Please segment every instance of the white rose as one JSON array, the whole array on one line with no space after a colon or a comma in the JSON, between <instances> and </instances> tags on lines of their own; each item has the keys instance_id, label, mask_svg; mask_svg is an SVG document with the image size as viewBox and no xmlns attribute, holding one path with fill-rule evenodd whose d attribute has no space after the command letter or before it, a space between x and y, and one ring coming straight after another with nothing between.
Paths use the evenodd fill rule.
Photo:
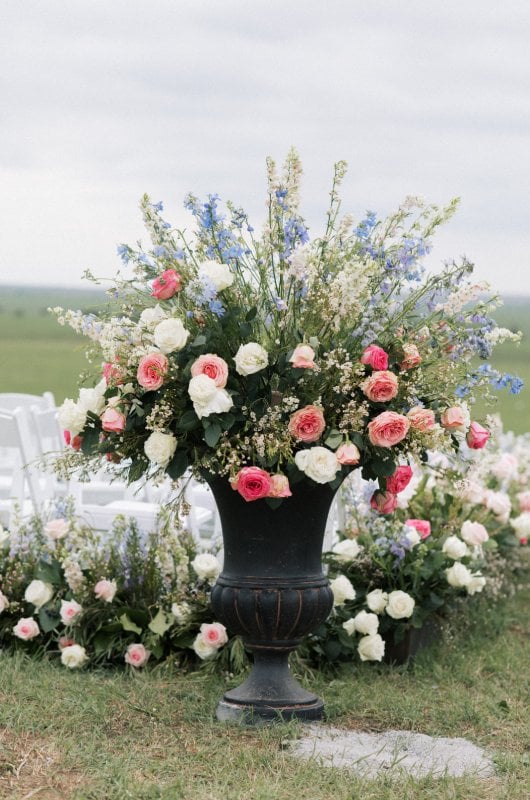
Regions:
<instances>
[{"instance_id":1,"label":"white rose","mask_svg":"<svg viewBox=\"0 0 530 800\"><path fill-rule=\"evenodd\" d=\"M200 632L196 637L192 646L192 648L199 658L204 660L216 654L218 650L218 648L212 646L205 642Z\"/></svg>"},{"instance_id":2,"label":"white rose","mask_svg":"<svg viewBox=\"0 0 530 800\"><path fill-rule=\"evenodd\" d=\"M183 325L182 320L175 318L169 318L158 323L154 331L154 342L163 354L167 354L181 350L185 345L189 337L190 333Z\"/></svg>"},{"instance_id":3,"label":"white rose","mask_svg":"<svg viewBox=\"0 0 530 800\"><path fill-rule=\"evenodd\" d=\"M510 520L510 524L512 528L517 532L518 538L522 539L526 539L530 537L530 512L524 512L518 516Z\"/></svg>"},{"instance_id":4,"label":"white rose","mask_svg":"<svg viewBox=\"0 0 530 800\"><path fill-rule=\"evenodd\" d=\"M478 482L474 480L468 480L465 484L463 488L459 493L463 501L473 505L482 504L484 501L485 491L484 487Z\"/></svg>"},{"instance_id":5,"label":"white rose","mask_svg":"<svg viewBox=\"0 0 530 800\"><path fill-rule=\"evenodd\" d=\"M268 353L262 346L257 343L252 342L240 346L234 359L236 366L236 371L241 375L246 376L257 372L265 368L268 364Z\"/></svg>"},{"instance_id":6,"label":"white rose","mask_svg":"<svg viewBox=\"0 0 530 800\"><path fill-rule=\"evenodd\" d=\"M58 540L64 538L68 533L70 528L70 524L68 520L62 518L51 520L44 526L44 531L48 537L54 540Z\"/></svg>"},{"instance_id":7,"label":"white rose","mask_svg":"<svg viewBox=\"0 0 530 800\"><path fill-rule=\"evenodd\" d=\"M308 449L299 451L295 455L295 463L299 470L303 472L310 478L316 482L322 484L330 482L334 480L336 473L341 467L334 453L323 447L317 446Z\"/></svg>"},{"instance_id":8,"label":"white rose","mask_svg":"<svg viewBox=\"0 0 530 800\"><path fill-rule=\"evenodd\" d=\"M384 655L385 649L385 643L380 635L376 633L377 634L364 636L360 639L357 650L361 661L381 661Z\"/></svg>"},{"instance_id":9,"label":"white rose","mask_svg":"<svg viewBox=\"0 0 530 800\"><path fill-rule=\"evenodd\" d=\"M473 595L483 590L486 584L486 578L479 573L473 573L469 582L466 586L466 590L469 595Z\"/></svg>"},{"instance_id":10,"label":"white rose","mask_svg":"<svg viewBox=\"0 0 530 800\"><path fill-rule=\"evenodd\" d=\"M61 600L60 614L61 620L65 626L73 623L83 610L82 606L74 600L67 601L65 600Z\"/></svg>"},{"instance_id":11,"label":"white rose","mask_svg":"<svg viewBox=\"0 0 530 800\"><path fill-rule=\"evenodd\" d=\"M356 631L355 622L354 618L351 618L347 620L342 624L342 628L349 634L347 635L353 636Z\"/></svg>"},{"instance_id":12,"label":"white rose","mask_svg":"<svg viewBox=\"0 0 530 800\"><path fill-rule=\"evenodd\" d=\"M140 316L139 321L142 326L151 329L155 327L158 323L167 318L166 312L158 304L152 308L147 308L143 310Z\"/></svg>"},{"instance_id":13,"label":"white rose","mask_svg":"<svg viewBox=\"0 0 530 800\"><path fill-rule=\"evenodd\" d=\"M511 501L507 494L503 492L494 492L492 491L487 493L486 500L486 507L493 512L500 522L507 523L511 509Z\"/></svg>"},{"instance_id":14,"label":"white rose","mask_svg":"<svg viewBox=\"0 0 530 800\"><path fill-rule=\"evenodd\" d=\"M359 633L371 636L375 635L377 633L379 625L379 620L377 614L367 612L362 610L354 617L355 628Z\"/></svg>"},{"instance_id":15,"label":"white rose","mask_svg":"<svg viewBox=\"0 0 530 800\"><path fill-rule=\"evenodd\" d=\"M33 605L38 609L47 603L53 596L54 591L52 585L44 582L41 580L33 580L26 589L24 596L25 600Z\"/></svg>"},{"instance_id":16,"label":"white rose","mask_svg":"<svg viewBox=\"0 0 530 800\"><path fill-rule=\"evenodd\" d=\"M71 669L81 667L88 659L88 657L85 648L77 644L73 644L63 648L61 654L61 663L65 666Z\"/></svg>"},{"instance_id":17,"label":"white rose","mask_svg":"<svg viewBox=\"0 0 530 800\"><path fill-rule=\"evenodd\" d=\"M489 535L485 527L480 523L467 520L462 524L461 531L461 537L468 545L473 546L481 545L489 539Z\"/></svg>"},{"instance_id":18,"label":"white rose","mask_svg":"<svg viewBox=\"0 0 530 800\"><path fill-rule=\"evenodd\" d=\"M40 634L40 630L37 622L31 617L27 618L21 618L13 628L14 635L22 640L27 641L34 638Z\"/></svg>"},{"instance_id":19,"label":"white rose","mask_svg":"<svg viewBox=\"0 0 530 800\"><path fill-rule=\"evenodd\" d=\"M191 563L191 565L199 578L202 579L215 580L220 573L222 568L220 563L214 554L204 553L196 556Z\"/></svg>"},{"instance_id":20,"label":"white rose","mask_svg":"<svg viewBox=\"0 0 530 800\"><path fill-rule=\"evenodd\" d=\"M86 424L87 414L85 409L68 397L60 407L58 411L58 421L62 429L69 431L72 437L74 437L81 433Z\"/></svg>"},{"instance_id":21,"label":"white rose","mask_svg":"<svg viewBox=\"0 0 530 800\"><path fill-rule=\"evenodd\" d=\"M419 532L415 528L411 526L404 526L405 536L411 547L413 547L419 544L421 540L421 536Z\"/></svg>"},{"instance_id":22,"label":"white rose","mask_svg":"<svg viewBox=\"0 0 530 800\"><path fill-rule=\"evenodd\" d=\"M519 463L517 457L510 453L503 453L490 468L490 470L499 481L515 479L517 476Z\"/></svg>"},{"instance_id":23,"label":"white rose","mask_svg":"<svg viewBox=\"0 0 530 800\"><path fill-rule=\"evenodd\" d=\"M214 260L208 260L199 264L198 270L199 278L204 277L214 286L217 292L221 291L231 286L234 280L234 276L228 265L220 263Z\"/></svg>"},{"instance_id":24,"label":"white rose","mask_svg":"<svg viewBox=\"0 0 530 800\"><path fill-rule=\"evenodd\" d=\"M153 431L144 444L144 452L150 461L161 466L166 466L174 455L177 444L177 440L172 434L168 434L158 431Z\"/></svg>"},{"instance_id":25,"label":"white rose","mask_svg":"<svg viewBox=\"0 0 530 800\"><path fill-rule=\"evenodd\" d=\"M355 539L345 539L335 544L332 551L337 561L342 562L346 562L354 560L360 552L361 548Z\"/></svg>"},{"instance_id":26,"label":"white rose","mask_svg":"<svg viewBox=\"0 0 530 800\"><path fill-rule=\"evenodd\" d=\"M200 374L190 379L188 387L188 392L196 414L200 418L207 416L213 413L225 413L233 407L233 402L231 396L223 389L219 389L216 385L214 379L204 374Z\"/></svg>"},{"instance_id":27,"label":"white rose","mask_svg":"<svg viewBox=\"0 0 530 800\"><path fill-rule=\"evenodd\" d=\"M1 590L0 591L0 614L8 607L9 603L7 597L3 594Z\"/></svg>"},{"instance_id":28,"label":"white rose","mask_svg":"<svg viewBox=\"0 0 530 800\"><path fill-rule=\"evenodd\" d=\"M466 566L459 562L457 562L450 568L445 570L447 580L450 585L455 588L462 588L466 586L471 582L472 576L471 572Z\"/></svg>"},{"instance_id":29,"label":"white rose","mask_svg":"<svg viewBox=\"0 0 530 800\"><path fill-rule=\"evenodd\" d=\"M377 614L383 614L388 603L388 593L384 592L380 589L374 589L366 595L366 603L369 609Z\"/></svg>"},{"instance_id":30,"label":"white rose","mask_svg":"<svg viewBox=\"0 0 530 800\"><path fill-rule=\"evenodd\" d=\"M467 555L468 551L467 545L460 539L455 534L447 538L444 543L441 551L450 558L457 561Z\"/></svg>"},{"instance_id":31,"label":"white rose","mask_svg":"<svg viewBox=\"0 0 530 800\"><path fill-rule=\"evenodd\" d=\"M388 597L388 603L385 610L388 615L395 619L409 618L413 613L415 605L415 600L408 594L400 590L397 590L390 593Z\"/></svg>"},{"instance_id":32,"label":"white rose","mask_svg":"<svg viewBox=\"0 0 530 800\"><path fill-rule=\"evenodd\" d=\"M99 416L103 410L105 403L104 393L107 387L105 380L98 382L97 387L80 389L78 401L79 406L88 413L89 412Z\"/></svg>"},{"instance_id":33,"label":"white rose","mask_svg":"<svg viewBox=\"0 0 530 800\"><path fill-rule=\"evenodd\" d=\"M176 620L178 624L182 625L190 618L191 614L191 608L189 604L185 602L180 603L173 603L171 607L171 611Z\"/></svg>"},{"instance_id":34,"label":"white rose","mask_svg":"<svg viewBox=\"0 0 530 800\"><path fill-rule=\"evenodd\" d=\"M345 575L340 575L329 582L333 593L333 606L343 605L346 600L352 600L355 598L356 594L355 590L349 579Z\"/></svg>"}]
</instances>

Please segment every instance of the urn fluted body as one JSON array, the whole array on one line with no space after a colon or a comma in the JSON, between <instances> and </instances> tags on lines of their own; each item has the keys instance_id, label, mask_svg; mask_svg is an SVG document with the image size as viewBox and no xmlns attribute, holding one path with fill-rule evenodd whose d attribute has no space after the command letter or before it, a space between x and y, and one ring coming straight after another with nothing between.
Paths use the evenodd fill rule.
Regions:
<instances>
[{"instance_id":1,"label":"urn fluted body","mask_svg":"<svg viewBox=\"0 0 530 800\"><path fill-rule=\"evenodd\" d=\"M241 635L246 647L253 652L254 666L246 681L223 696L216 714L222 720L241 720L250 724L275 719L320 719L323 712L323 703L317 696L303 689L289 671L288 654L300 644L303 637L318 627L329 615L333 602L333 595L321 565L322 545L328 516L335 492L329 485L308 485L305 481L292 487L293 497L285 498L278 508L273 509L263 500L247 502L231 488L227 479L209 479L221 518L224 546L224 567L212 591L211 602L215 615L232 633Z\"/></svg>"}]
</instances>

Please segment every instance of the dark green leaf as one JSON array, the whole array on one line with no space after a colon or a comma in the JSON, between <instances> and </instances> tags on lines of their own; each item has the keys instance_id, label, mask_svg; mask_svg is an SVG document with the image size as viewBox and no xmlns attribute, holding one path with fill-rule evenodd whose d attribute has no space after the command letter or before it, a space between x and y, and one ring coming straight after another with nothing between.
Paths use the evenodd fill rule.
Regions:
<instances>
[{"instance_id":1,"label":"dark green leaf","mask_svg":"<svg viewBox=\"0 0 530 800\"><path fill-rule=\"evenodd\" d=\"M247 313L245 317L245 322L250 322L256 317L257 313L257 307L253 306Z\"/></svg>"},{"instance_id":2,"label":"dark green leaf","mask_svg":"<svg viewBox=\"0 0 530 800\"><path fill-rule=\"evenodd\" d=\"M167 466L166 471L173 480L176 480L182 476L188 467L188 456L186 451L181 449L182 450L177 450L174 456Z\"/></svg>"},{"instance_id":3,"label":"dark green leaf","mask_svg":"<svg viewBox=\"0 0 530 800\"><path fill-rule=\"evenodd\" d=\"M194 411L190 409L183 414L179 419L176 427L180 431L189 431L199 427L200 423L199 419L197 415Z\"/></svg>"},{"instance_id":4,"label":"dark green leaf","mask_svg":"<svg viewBox=\"0 0 530 800\"><path fill-rule=\"evenodd\" d=\"M50 563L43 560L40 560L35 571L35 578L54 585L59 585L62 581L62 572L60 564L58 561L54 560Z\"/></svg>"},{"instance_id":5,"label":"dark green leaf","mask_svg":"<svg viewBox=\"0 0 530 800\"><path fill-rule=\"evenodd\" d=\"M47 633L55 629L61 621L59 613L50 609L43 607L39 610L39 626L44 633Z\"/></svg>"},{"instance_id":6,"label":"dark green leaf","mask_svg":"<svg viewBox=\"0 0 530 800\"><path fill-rule=\"evenodd\" d=\"M93 427L88 427L83 431L81 448L83 453L86 455L90 455L96 450L99 443L99 430Z\"/></svg>"},{"instance_id":7,"label":"dark green leaf","mask_svg":"<svg viewBox=\"0 0 530 800\"><path fill-rule=\"evenodd\" d=\"M204 433L204 438L206 442L210 447L214 448L217 444L222 433L222 428L218 423L214 423L206 427Z\"/></svg>"}]
</instances>

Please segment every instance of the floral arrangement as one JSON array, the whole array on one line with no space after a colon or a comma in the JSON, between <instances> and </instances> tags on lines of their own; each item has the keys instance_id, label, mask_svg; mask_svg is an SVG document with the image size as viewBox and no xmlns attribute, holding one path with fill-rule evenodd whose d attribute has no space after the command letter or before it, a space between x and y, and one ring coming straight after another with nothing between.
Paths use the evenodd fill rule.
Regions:
<instances>
[{"instance_id":1,"label":"floral arrangement","mask_svg":"<svg viewBox=\"0 0 530 800\"><path fill-rule=\"evenodd\" d=\"M199 660L211 660L228 641L225 627L212 619L209 604L210 589L222 567L214 553L197 553L192 540L181 528L174 514L162 514L157 530L146 533L133 520L117 517L111 532L104 534L94 531L77 518L72 500L58 501L47 518L34 517L17 523L8 532L0 528L0 644L10 647L19 646L30 652L60 654L61 663L70 668L101 664L127 664L136 669L171 656L180 666L188 666ZM246 659L235 639L225 651L223 663L234 670Z\"/></svg>"},{"instance_id":2,"label":"floral arrangement","mask_svg":"<svg viewBox=\"0 0 530 800\"><path fill-rule=\"evenodd\" d=\"M487 358L496 342L518 336L496 326L490 315L497 301L486 298L488 286L472 282L470 262L447 264L439 274L426 276L422 263L437 227L453 216L457 201L442 209L409 197L390 218L380 220L371 212L357 224L350 215L340 216L339 186L345 174L345 162L336 164L325 231L312 239L299 209L300 160L292 150L280 175L272 159L268 161L267 219L259 237L242 209L228 202L222 211L217 194L202 202L190 194L184 203L197 224L194 233L174 229L162 218L162 205L143 197L141 208L152 246L118 246L124 268L111 287L109 310L98 317L54 308L60 323L69 325L92 340L88 354L95 368L97 384L63 403L59 417L70 447L57 468L67 475L84 463L87 470L99 468L103 456L131 481L166 477L178 480L190 467L198 477L224 476L246 501L264 499L274 507L290 496L293 484L301 480L337 487L351 470L361 466L364 478L379 480L372 504L385 514L397 507L396 468L424 457L426 449L446 449L465 440L471 448L482 448L490 435L486 427L470 419L468 404L474 400L477 387L492 383L520 391L520 381L513 376L501 376L486 364L476 369L472 357Z\"/></svg>"}]
</instances>

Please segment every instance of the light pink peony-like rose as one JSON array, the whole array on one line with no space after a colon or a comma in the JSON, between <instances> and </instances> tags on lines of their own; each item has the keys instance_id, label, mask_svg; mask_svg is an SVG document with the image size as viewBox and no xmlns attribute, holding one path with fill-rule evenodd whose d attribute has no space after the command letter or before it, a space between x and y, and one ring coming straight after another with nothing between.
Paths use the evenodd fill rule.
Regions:
<instances>
[{"instance_id":1,"label":"light pink peony-like rose","mask_svg":"<svg viewBox=\"0 0 530 800\"><path fill-rule=\"evenodd\" d=\"M521 511L530 511L530 490L525 490L517 494L517 498Z\"/></svg>"},{"instance_id":2,"label":"light pink peony-like rose","mask_svg":"<svg viewBox=\"0 0 530 800\"><path fill-rule=\"evenodd\" d=\"M388 367L388 354L380 347L374 344L372 344L366 347L361 357L361 363L370 366L376 370L386 370Z\"/></svg>"},{"instance_id":3,"label":"light pink peony-like rose","mask_svg":"<svg viewBox=\"0 0 530 800\"><path fill-rule=\"evenodd\" d=\"M203 623L200 627L200 633L204 642L212 647L219 648L228 642L228 638L225 626L220 623Z\"/></svg>"},{"instance_id":4,"label":"light pink peony-like rose","mask_svg":"<svg viewBox=\"0 0 530 800\"><path fill-rule=\"evenodd\" d=\"M105 362L103 366L103 375L108 386L109 385L115 386L124 384L125 374L121 367L116 363Z\"/></svg>"},{"instance_id":5,"label":"light pink peony-like rose","mask_svg":"<svg viewBox=\"0 0 530 800\"><path fill-rule=\"evenodd\" d=\"M380 414L371 421L368 425L368 430L370 442L374 445L380 447L393 447L405 438L410 428L410 421L404 416L392 411L385 411Z\"/></svg>"},{"instance_id":6,"label":"light pink peony-like rose","mask_svg":"<svg viewBox=\"0 0 530 800\"><path fill-rule=\"evenodd\" d=\"M377 490L372 496L370 502L371 508L382 514L391 514L397 507L398 501L396 495L388 491Z\"/></svg>"},{"instance_id":7,"label":"light pink peony-like rose","mask_svg":"<svg viewBox=\"0 0 530 800\"><path fill-rule=\"evenodd\" d=\"M228 377L228 365L226 361L220 357L214 354L205 354L198 357L191 367L191 374L193 378L203 373L213 380L217 388L225 388Z\"/></svg>"},{"instance_id":8,"label":"light pink peony-like rose","mask_svg":"<svg viewBox=\"0 0 530 800\"><path fill-rule=\"evenodd\" d=\"M97 598L109 603L113 600L117 590L117 586L115 581L110 581L106 579L101 579L95 584L94 589L94 593Z\"/></svg>"},{"instance_id":9,"label":"light pink peony-like rose","mask_svg":"<svg viewBox=\"0 0 530 800\"><path fill-rule=\"evenodd\" d=\"M314 405L309 405L295 412L291 417L288 426L289 433L297 440L307 443L315 442L319 439L325 429L326 424L322 410Z\"/></svg>"},{"instance_id":10,"label":"light pink peony-like rose","mask_svg":"<svg viewBox=\"0 0 530 800\"><path fill-rule=\"evenodd\" d=\"M150 656L150 651L145 648L143 644L137 643L128 646L124 658L126 663L136 668L141 668L146 664Z\"/></svg>"},{"instance_id":11,"label":"light pink peony-like rose","mask_svg":"<svg viewBox=\"0 0 530 800\"><path fill-rule=\"evenodd\" d=\"M142 357L139 363L137 374L138 383L144 388L148 390L156 390L162 386L165 377L168 370L169 362L165 355L161 353L152 353Z\"/></svg>"},{"instance_id":12,"label":"light pink peony-like rose","mask_svg":"<svg viewBox=\"0 0 530 800\"><path fill-rule=\"evenodd\" d=\"M403 465L405 466L399 466L396 470L386 481L386 487L387 491L396 494L402 492L408 485L413 476L413 472L410 466Z\"/></svg>"},{"instance_id":13,"label":"light pink peony-like rose","mask_svg":"<svg viewBox=\"0 0 530 800\"><path fill-rule=\"evenodd\" d=\"M61 600L60 615L62 623L66 625L73 623L83 610L82 606L74 600L66 601L68 600Z\"/></svg>"},{"instance_id":14,"label":"light pink peony-like rose","mask_svg":"<svg viewBox=\"0 0 530 800\"><path fill-rule=\"evenodd\" d=\"M44 527L44 532L51 540L58 540L64 538L68 533L70 529L70 522L63 518L57 518L49 521Z\"/></svg>"},{"instance_id":15,"label":"light pink peony-like rose","mask_svg":"<svg viewBox=\"0 0 530 800\"><path fill-rule=\"evenodd\" d=\"M463 409L459 405L445 409L441 416L441 425L446 429L450 430L462 428L466 423L466 417Z\"/></svg>"},{"instance_id":16,"label":"light pink peony-like rose","mask_svg":"<svg viewBox=\"0 0 530 800\"><path fill-rule=\"evenodd\" d=\"M271 497L279 498L292 496L292 493L290 489L288 478L286 475L278 473L271 476L271 487L269 495Z\"/></svg>"},{"instance_id":17,"label":"light pink peony-like rose","mask_svg":"<svg viewBox=\"0 0 530 800\"><path fill-rule=\"evenodd\" d=\"M389 371L375 371L361 383L361 388L368 399L374 402L387 402L394 398L398 393L398 380L395 374Z\"/></svg>"},{"instance_id":18,"label":"light pink peony-like rose","mask_svg":"<svg viewBox=\"0 0 530 800\"><path fill-rule=\"evenodd\" d=\"M429 537L431 533L431 524L428 520L416 519L407 519L404 524L407 526L415 528L421 536L422 541L423 540Z\"/></svg>"},{"instance_id":19,"label":"light pink peony-like rose","mask_svg":"<svg viewBox=\"0 0 530 800\"><path fill-rule=\"evenodd\" d=\"M413 429L423 432L427 431L433 428L435 424L435 415L432 410L423 408L419 406L415 406L407 413L407 417L409 420Z\"/></svg>"},{"instance_id":20,"label":"light pink peony-like rose","mask_svg":"<svg viewBox=\"0 0 530 800\"><path fill-rule=\"evenodd\" d=\"M173 269L166 270L153 281L151 295L160 300L166 300L182 289L182 283L181 276Z\"/></svg>"},{"instance_id":21,"label":"light pink peony-like rose","mask_svg":"<svg viewBox=\"0 0 530 800\"><path fill-rule=\"evenodd\" d=\"M14 635L22 640L27 641L34 638L40 634L40 629L37 622L31 617L29 618L21 618L14 627L13 630Z\"/></svg>"},{"instance_id":22,"label":"light pink peony-like rose","mask_svg":"<svg viewBox=\"0 0 530 800\"><path fill-rule=\"evenodd\" d=\"M417 347L413 344L404 344L403 347L404 357L399 367L403 370L408 370L413 368L417 366L421 363L422 359L419 352Z\"/></svg>"},{"instance_id":23,"label":"light pink peony-like rose","mask_svg":"<svg viewBox=\"0 0 530 800\"><path fill-rule=\"evenodd\" d=\"M478 423L476 421L471 422L469 430L466 437L466 442L471 449L482 449L486 444L490 436L490 432Z\"/></svg>"},{"instance_id":24,"label":"light pink peony-like rose","mask_svg":"<svg viewBox=\"0 0 530 800\"><path fill-rule=\"evenodd\" d=\"M235 490L248 502L264 498L270 495L272 484L271 474L262 469L254 466L242 468L239 472L235 479L231 484L233 489Z\"/></svg>"},{"instance_id":25,"label":"light pink peony-like rose","mask_svg":"<svg viewBox=\"0 0 530 800\"><path fill-rule=\"evenodd\" d=\"M489 535L484 525L478 522L474 522L470 520L465 520L461 527L461 536L465 543L472 546L478 546L488 541Z\"/></svg>"},{"instance_id":26,"label":"light pink peony-like rose","mask_svg":"<svg viewBox=\"0 0 530 800\"><path fill-rule=\"evenodd\" d=\"M107 407L104 411L101 416L102 430L109 432L121 432L125 429L126 421L126 416L115 408L113 407Z\"/></svg>"},{"instance_id":27,"label":"light pink peony-like rose","mask_svg":"<svg viewBox=\"0 0 530 800\"><path fill-rule=\"evenodd\" d=\"M302 344L297 346L289 360L292 364L293 368L309 368L314 369L316 366L314 362L315 352L309 345Z\"/></svg>"},{"instance_id":28,"label":"light pink peony-like rose","mask_svg":"<svg viewBox=\"0 0 530 800\"><path fill-rule=\"evenodd\" d=\"M343 465L354 465L358 464L361 458L361 455L356 445L350 442L348 442L340 445L335 453L338 462Z\"/></svg>"}]
</instances>

